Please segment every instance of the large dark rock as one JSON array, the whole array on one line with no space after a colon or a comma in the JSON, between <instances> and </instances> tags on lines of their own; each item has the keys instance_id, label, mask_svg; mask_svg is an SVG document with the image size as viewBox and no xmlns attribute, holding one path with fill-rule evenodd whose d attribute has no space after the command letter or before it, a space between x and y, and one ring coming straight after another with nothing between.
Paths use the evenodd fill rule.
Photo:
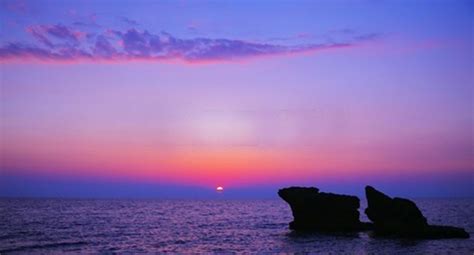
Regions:
<instances>
[{"instance_id":1,"label":"large dark rock","mask_svg":"<svg viewBox=\"0 0 474 255\"><path fill-rule=\"evenodd\" d=\"M365 189L368 205L367 209L365 211L366 214L371 221L375 223L375 228L381 228L387 230L391 230L404 229L409 230L422 228L428 225L426 219L418 208L415 203L409 200L400 198L391 198L370 186L367 186Z\"/></svg>"},{"instance_id":2,"label":"large dark rock","mask_svg":"<svg viewBox=\"0 0 474 255\"><path fill-rule=\"evenodd\" d=\"M370 186L366 186L365 190L368 204L368 206L365 212L368 217L374 224L374 230L377 235L413 238L469 238L469 234L464 229L454 227L429 225L426 219L415 203L407 199L399 198L391 198Z\"/></svg>"},{"instance_id":3,"label":"large dark rock","mask_svg":"<svg viewBox=\"0 0 474 255\"><path fill-rule=\"evenodd\" d=\"M292 187L288 188L280 189L278 193L280 197L290 205L294 219L290 224L290 229L297 230L337 231L357 231L369 228L371 224L367 223L361 223L359 220L359 213L358 209L360 205L359 199L355 196L341 195L329 193L321 193L318 189L313 187L309 188L303 187Z\"/></svg>"}]
</instances>

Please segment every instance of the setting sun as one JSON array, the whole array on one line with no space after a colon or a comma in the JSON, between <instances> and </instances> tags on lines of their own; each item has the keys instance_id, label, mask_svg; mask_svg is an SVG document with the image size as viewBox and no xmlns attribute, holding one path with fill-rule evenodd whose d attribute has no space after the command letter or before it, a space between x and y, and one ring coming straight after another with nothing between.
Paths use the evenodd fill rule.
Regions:
<instances>
[{"instance_id":1,"label":"setting sun","mask_svg":"<svg viewBox=\"0 0 474 255\"><path fill-rule=\"evenodd\" d=\"M359 0L201 1L139 0L0 0L0 253L100 253L203 254L222 253L291 254L298 253L441 254L450 253L474 255L474 156L473 108L474 74L474 0Z\"/></svg>"}]
</instances>

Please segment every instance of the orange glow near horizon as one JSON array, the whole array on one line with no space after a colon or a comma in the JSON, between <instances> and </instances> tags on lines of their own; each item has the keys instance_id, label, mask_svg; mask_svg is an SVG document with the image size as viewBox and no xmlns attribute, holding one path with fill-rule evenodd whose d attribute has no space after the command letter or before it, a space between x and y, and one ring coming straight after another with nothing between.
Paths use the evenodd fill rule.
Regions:
<instances>
[{"instance_id":1,"label":"orange glow near horizon","mask_svg":"<svg viewBox=\"0 0 474 255\"><path fill-rule=\"evenodd\" d=\"M47 142L40 139L30 139L24 142L18 142L2 151L3 158L2 163L4 168L19 169L56 175L77 175L107 178L119 177L172 182L208 186L214 183L221 183L228 186L234 185L314 178L324 178L334 176L360 176L382 171L387 173L408 172L412 169L416 169L420 172L427 171L440 171L453 166L462 169L471 162L455 161L449 162L433 159L427 164L426 159L432 155L427 152L418 153L416 157L410 157L405 154L388 154L384 151L356 150L352 148L330 147L290 147L232 146L196 146L158 147L138 145L116 146L115 144L86 141L82 139L71 140L63 138L65 143L51 143L46 146Z\"/></svg>"}]
</instances>

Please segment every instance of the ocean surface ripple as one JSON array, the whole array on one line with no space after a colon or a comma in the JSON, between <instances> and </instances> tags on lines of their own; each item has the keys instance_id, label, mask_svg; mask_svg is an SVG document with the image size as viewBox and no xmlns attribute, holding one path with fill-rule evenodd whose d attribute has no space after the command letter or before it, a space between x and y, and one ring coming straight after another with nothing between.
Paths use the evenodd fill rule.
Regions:
<instances>
[{"instance_id":1,"label":"ocean surface ripple","mask_svg":"<svg viewBox=\"0 0 474 255\"><path fill-rule=\"evenodd\" d=\"M288 230L288 223L292 220L291 211L287 204L280 200L169 200L69 199L0 199L0 253L60 253L65 252L80 253L114 253L159 252L182 253L296 253L349 254L474 254L474 199L433 199L415 200L431 224L442 224L463 227L471 234L471 239L427 240L404 240L372 238L369 232L336 235L314 234L298 234ZM361 219L367 221L362 209ZM365 208L364 201L361 208Z\"/></svg>"}]
</instances>

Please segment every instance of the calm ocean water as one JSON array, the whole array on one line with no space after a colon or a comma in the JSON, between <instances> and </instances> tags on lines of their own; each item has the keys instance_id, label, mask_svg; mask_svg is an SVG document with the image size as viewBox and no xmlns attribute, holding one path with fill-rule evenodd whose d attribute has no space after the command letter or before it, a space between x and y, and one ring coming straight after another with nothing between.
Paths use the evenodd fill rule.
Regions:
<instances>
[{"instance_id":1,"label":"calm ocean water","mask_svg":"<svg viewBox=\"0 0 474 255\"><path fill-rule=\"evenodd\" d=\"M293 252L364 254L405 254L409 253L422 254L474 254L474 239L431 240L415 241L370 238L368 233L360 233L352 235L326 235L320 234L298 235L288 230L288 222L292 220L291 212L287 204L280 200L244 201L204 200L200 201L160 200L97 200L75 199L0 199L0 253L17 252L23 253L78 252L84 253L143 252L198 253L246 252L257 253ZM474 232L474 199L432 199L428 200L415 200L432 224L445 224L463 227L473 236ZM363 213L362 220L368 220Z\"/></svg>"}]
</instances>

